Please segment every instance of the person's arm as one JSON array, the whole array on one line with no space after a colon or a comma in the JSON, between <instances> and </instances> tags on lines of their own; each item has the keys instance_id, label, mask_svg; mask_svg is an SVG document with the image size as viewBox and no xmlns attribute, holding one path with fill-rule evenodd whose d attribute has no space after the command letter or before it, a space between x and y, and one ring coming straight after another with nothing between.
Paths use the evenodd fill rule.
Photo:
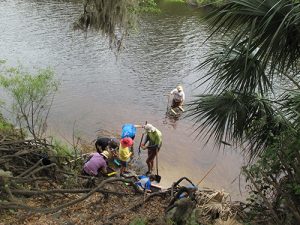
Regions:
<instances>
[{"instance_id":1,"label":"person's arm","mask_svg":"<svg viewBox=\"0 0 300 225\"><path fill-rule=\"evenodd\" d=\"M107 173L107 162L105 162L105 164L101 167L100 167L98 171L100 171L103 175L107 175L108 171ZM99 174L99 173L98 172L98 174Z\"/></svg>"},{"instance_id":2,"label":"person's arm","mask_svg":"<svg viewBox=\"0 0 300 225\"><path fill-rule=\"evenodd\" d=\"M172 95L178 90L176 88L174 89L170 92L170 95Z\"/></svg>"},{"instance_id":3,"label":"person's arm","mask_svg":"<svg viewBox=\"0 0 300 225\"><path fill-rule=\"evenodd\" d=\"M145 184L145 189L147 190L151 190L151 182L148 180Z\"/></svg>"},{"instance_id":4,"label":"person's arm","mask_svg":"<svg viewBox=\"0 0 300 225\"><path fill-rule=\"evenodd\" d=\"M132 152L130 150L128 146L125 151L125 155L128 160L132 155Z\"/></svg>"},{"instance_id":5,"label":"person's arm","mask_svg":"<svg viewBox=\"0 0 300 225\"><path fill-rule=\"evenodd\" d=\"M138 124L134 125L135 128L143 128L143 125L136 125Z\"/></svg>"},{"instance_id":6,"label":"person's arm","mask_svg":"<svg viewBox=\"0 0 300 225\"><path fill-rule=\"evenodd\" d=\"M132 154L132 152L130 152L128 147L124 149L123 148L122 152L119 153L123 155L122 156L124 157L125 160L125 158L128 159L129 159Z\"/></svg>"},{"instance_id":7,"label":"person's arm","mask_svg":"<svg viewBox=\"0 0 300 225\"><path fill-rule=\"evenodd\" d=\"M105 175L109 172L107 172L107 167L104 167L101 169L101 173L104 175Z\"/></svg>"},{"instance_id":8,"label":"person's arm","mask_svg":"<svg viewBox=\"0 0 300 225\"><path fill-rule=\"evenodd\" d=\"M185 100L185 93L183 91L182 95L183 93L182 97L183 103Z\"/></svg>"},{"instance_id":9,"label":"person's arm","mask_svg":"<svg viewBox=\"0 0 300 225\"><path fill-rule=\"evenodd\" d=\"M141 144L141 148L144 149L148 148L147 147L146 144L148 143L150 139L148 134L147 133L144 143Z\"/></svg>"},{"instance_id":10,"label":"person's arm","mask_svg":"<svg viewBox=\"0 0 300 225\"><path fill-rule=\"evenodd\" d=\"M151 184L150 180L146 182L145 185L145 191L148 192L152 192L151 189Z\"/></svg>"},{"instance_id":11,"label":"person's arm","mask_svg":"<svg viewBox=\"0 0 300 225\"><path fill-rule=\"evenodd\" d=\"M111 150L112 156L114 158L118 157L117 150Z\"/></svg>"},{"instance_id":12,"label":"person's arm","mask_svg":"<svg viewBox=\"0 0 300 225\"><path fill-rule=\"evenodd\" d=\"M137 183L140 179L140 176L136 175L134 175L134 178Z\"/></svg>"}]
</instances>

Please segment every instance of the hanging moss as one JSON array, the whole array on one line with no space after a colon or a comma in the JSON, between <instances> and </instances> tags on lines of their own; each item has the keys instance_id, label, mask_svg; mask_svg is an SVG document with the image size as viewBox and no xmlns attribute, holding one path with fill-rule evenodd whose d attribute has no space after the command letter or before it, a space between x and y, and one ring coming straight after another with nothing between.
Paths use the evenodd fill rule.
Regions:
<instances>
[{"instance_id":1,"label":"hanging moss","mask_svg":"<svg viewBox=\"0 0 300 225\"><path fill-rule=\"evenodd\" d=\"M128 30L134 26L136 19L136 13L138 6L139 0L86 0L84 4L84 8L83 13L79 19L74 26L75 29L80 29L86 31L89 29L92 29L97 31L101 31L103 35L107 36L111 47L115 47L120 50L124 37L128 34Z\"/></svg>"}]
</instances>

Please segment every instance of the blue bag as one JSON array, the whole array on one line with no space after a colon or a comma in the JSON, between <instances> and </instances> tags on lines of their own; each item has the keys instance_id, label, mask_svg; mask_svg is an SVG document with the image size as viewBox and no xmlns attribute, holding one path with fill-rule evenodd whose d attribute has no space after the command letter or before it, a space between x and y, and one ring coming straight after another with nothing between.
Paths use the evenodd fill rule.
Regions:
<instances>
[{"instance_id":1,"label":"blue bag","mask_svg":"<svg viewBox=\"0 0 300 225\"><path fill-rule=\"evenodd\" d=\"M134 138L136 134L136 130L137 130L135 126L132 124L124 124L122 127L122 133L121 137L122 139L126 137L130 137L130 138L134 139Z\"/></svg>"}]
</instances>

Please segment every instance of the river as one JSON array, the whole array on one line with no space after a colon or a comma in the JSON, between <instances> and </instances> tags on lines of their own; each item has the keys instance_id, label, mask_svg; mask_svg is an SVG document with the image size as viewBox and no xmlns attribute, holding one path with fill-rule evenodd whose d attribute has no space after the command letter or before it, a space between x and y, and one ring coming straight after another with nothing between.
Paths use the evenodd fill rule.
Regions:
<instances>
[{"instance_id":1,"label":"river","mask_svg":"<svg viewBox=\"0 0 300 225\"><path fill-rule=\"evenodd\" d=\"M243 158L233 149L227 148L223 151L218 151L210 141L206 146L205 141L196 138L192 122L187 119L181 119L175 122L165 117L167 102L166 94L178 84L183 84L188 102L195 95L203 92L204 88L196 88L194 81L203 75L205 71L198 71L194 69L208 50L209 43L202 44L208 35L208 29L205 23L201 20L202 12L176 3L166 3L161 5L162 13L153 15L145 15L139 19L139 27L125 40L125 49L117 55L109 48L107 39L99 34L94 32L84 33L72 30L72 24L81 12L82 5L73 1L41 0L0 0L0 59L6 59L9 65L15 66L20 64L30 70L47 67L52 67L61 83L60 88L54 100L49 120L50 131L61 137L70 138L74 129L77 134L92 142L100 131L104 131L112 133L120 133L122 124L127 123L143 124L146 120L163 132L163 146L159 155L159 168L162 179L162 185L166 186L183 176L187 176L197 183L212 166L216 164L215 168L203 182L202 186L210 186L230 192L233 198L239 198L238 179ZM135 140L139 141L141 134L140 130ZM146 158L146 153L142 152L142 160Z\"/></svg>"}]
</instances>

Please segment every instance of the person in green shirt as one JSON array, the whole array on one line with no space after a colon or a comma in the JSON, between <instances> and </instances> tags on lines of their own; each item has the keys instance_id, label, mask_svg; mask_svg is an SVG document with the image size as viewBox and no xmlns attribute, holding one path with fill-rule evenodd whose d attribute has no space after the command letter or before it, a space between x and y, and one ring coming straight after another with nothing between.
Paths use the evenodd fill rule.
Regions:
<instances>
[{"instance_id":1,"label":"person in green shirt","mask_svg":"<svg viewBox=\"0 0 300 225\"><path fill-rule=\"evenodd\" d=\"M144 127L145 131L147 135L145 141L141 146L143 150L147 149L148 151L148 157L146 161L148 168L148 169L147 173L151 173L153 169L153 163L156 156L162 145L162 133L156 128L152 125L150 124L146 124Z\"/></svg>"}]
</instances>

